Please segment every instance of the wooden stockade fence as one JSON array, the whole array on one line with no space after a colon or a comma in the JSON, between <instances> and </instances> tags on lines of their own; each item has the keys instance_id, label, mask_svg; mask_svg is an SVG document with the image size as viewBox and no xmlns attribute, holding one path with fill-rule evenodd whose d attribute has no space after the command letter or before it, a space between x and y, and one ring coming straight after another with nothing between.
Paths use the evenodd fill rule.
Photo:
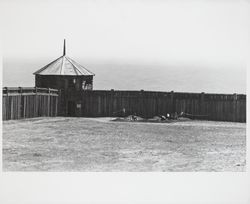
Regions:
<instances>
[{"instance_id":1,"label":"wooden stockade fence","mask_svg":"<svg viewBox=\"0 0 250 204\"><path fill-rule=\"evenodd\" d=\"M23 87L13 88L3 87L2 108L2 120L11 120L16 119L29 118L43 116L57 116L58 96L58 90L53 89L41 88L34 87L34 88L27 87Z\"/></svg>"},{"instance_id":2,"label":"wooden stockade fence","mask_svg":"<svg viewBox=\"0 0 250 204\"><path fill-rule=\"evenodd\" d=\"M240 94L217 94L195 93L166 92L136 91L95 90L73 91L59 91L54 89L40 88L27 88L23 87L15 88L8 88L3 88L2 111L2 116L3 120L17 119L44 116L67 116L90 117L114 117L131 114L135 114L142 117L149 118L158 115L165 115L176 112L179 113L184 112L184 113L196 116L200 119L219 121L246 122L246 95Z\"/></svg>"},{"instance_id":3,"label":"wooden stockade fence","mask_svg":"<svg viewBox=\"0 0 250 204\"><path fill-rule=\"evenodd\" d=\"M240 94L241 95L233 94L217 94L195 93L162 92L138 91L117 91L111 90L107 91L103 90L95 90L93 91L89 91L69 92L65 93L61 96L62 100L72 100L76 102L75 106L76 108L75 112L76 116L89 117L107 117L112 116L114 117L122 115L122 111L125 109L127 114L136 114L136 115L148 118L158 115L164 115L175 112L179 113L183 112L188 114L200 116L199 119L221 121L246 122L246 95ZM72 111L72 107L69 111L69 105L73 101L68 101L68 105L65 107L61 107L60 111L64 110L67 112ZM63 106L67 103L63 102ZM65 112L61 114L65 114Z\"/></svg>"}]
</instances>

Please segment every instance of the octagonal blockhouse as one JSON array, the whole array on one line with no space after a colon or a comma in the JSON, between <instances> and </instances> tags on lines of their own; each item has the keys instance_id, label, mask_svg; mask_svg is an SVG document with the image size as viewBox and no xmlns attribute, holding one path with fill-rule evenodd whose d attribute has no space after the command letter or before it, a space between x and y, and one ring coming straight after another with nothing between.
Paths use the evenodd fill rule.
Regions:
<instances>
[{"instance_id":1,"label":"octagonal blockhouse","mask_svg":"<svg viewBox=\"0 0 250 204\"><path fill-rule=\"evenodd\" d=\"M60 99L60 103L59 112L61 115L76 116L80 110L76 108L81 106L79 106L79 97L72 97L72 93L79 93L79 91L89 90L93 90L93 79L94 73L93 73L67 56L66 55L66 44L64 39L63 55L42 68L34 73L35 77L35 86L42 88L49 88L58 89L61 94Z\"/></svg>"}]
</instances>

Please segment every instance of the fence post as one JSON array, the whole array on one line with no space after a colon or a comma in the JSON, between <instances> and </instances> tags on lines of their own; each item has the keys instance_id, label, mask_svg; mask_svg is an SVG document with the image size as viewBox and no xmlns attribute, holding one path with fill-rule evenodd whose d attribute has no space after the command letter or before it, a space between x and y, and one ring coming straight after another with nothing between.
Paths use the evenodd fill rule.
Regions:
<instances>
[{"instance_id":1,"label":"fence post","mask_svg":"<svg viewBox=\"0 0 250 204\"><path fill-rule=\"evenodd\" d=\"M37 117L39 116L39 112L38 109L39 103L37 98L38 98L37 94L38 90L36 86L34 88L35 92L34 103L34 116Z\"/></svg>"},{"instance_id":2,"label":"fence post","mask_svg":"<svg viewBox=\"0 0 250 204\"><path fill-rule=\"evenodd\" d=\"M23 109L22 96L22 91L23 93L22 87L17 87L19 88L18 92L20 93L20 100L19 98L20 101L18 105L18 119L22 118L23 113Z\"/></svg>"},{"instance_id":3,"label":"fence post","mask_svg":"<svg viewBox=\"0 0 250 204\"><path fill-rule=\"evenodd\" d=\"M50 92L50 88L48 88L48 115L46 116L50 116L50 99L51 95Z\"/></svg>"},{"instance_id":4,"label":"fence post","mask_svg":"<svg viewBox=\"0 0 250 204\"><path fill-rule=\"evenodd\" d=\"M171 91L171 103L172 105L171 112L174 113L176 109L175 105L176 107L174 96L174 91Z\"/></svg>"},{"instance_id":5,"label":"fence post","mask_svg":"<svg viewBox=\"0 0 250 204\"><path fill-rule=\"evenodd\" d=\"M107 113L108 111L108 116L114 116L112 117L116 116L117 106L113 104L115 104L114 93L114 89L111 89L110 96L111 96L109 102L109 104L105 107L108 107L109 112L108 110Z\"/></svg>"},{"instance_id":6,"label":"fence post","mask_svg":"<svg viewBox=\"0 0 250 204\"><path fill-rule=\"evenodd\" d=\"M61 99L62 101L61 97L62 97L61 93L61 89L60 88L57 92L58 96L56 98L56 105L55 103L56 109L55 116L59 116L57 115L61 114ZM82 91L81 93L83 93Z\"/></svg>"},{"instance_id":7,"label":"fence post","mask_svg":"<svg viewBox=\"0 0 250 204\"><path fill-rule=\"evenodd\" d=\"M233 121L236 122L237 120L237 95L235 92L233 95Z\"/></svg>"},{"instance_id":8,"label":"fence post","mask_svg":"<svg viewBox=\"0 0 250 204\"><path fill-rule=\"evenodd\" d=\"M9 118L9 104L8 100L9 102L8 97L8 88L6 87L3 88L6 90L6 94L5 107L4 108L6 109L1 111L4 112L5 110L5 120L8 120ZM3 101L3 98L2 99ZM4 117L3 118L4 120Z\"/></svg>"},{"instance_id":9,"label":"fence post","mask_svg":"<svg viewBox=\"0 0 250 204\"><path fill-rule=\"evenodd\" d=\"M144 91L145 90L141 89L140 94L140 113L143 117L147 117L148 113L147 115L147 111L145 107L144 95Z\"/></svg>"},{"instance_id":10,"label":"fence post","mask_svg":"<svg viewBox=\"0 0 250 204\"><path fill-rule=\"evenodd\" d=\"M200 107L200 113L201 115L205 115L205 110L204 97L205 93L203 91L201 94L200 101L201 99L200 104L201 102Z\"/></svg>"}]
</instances>

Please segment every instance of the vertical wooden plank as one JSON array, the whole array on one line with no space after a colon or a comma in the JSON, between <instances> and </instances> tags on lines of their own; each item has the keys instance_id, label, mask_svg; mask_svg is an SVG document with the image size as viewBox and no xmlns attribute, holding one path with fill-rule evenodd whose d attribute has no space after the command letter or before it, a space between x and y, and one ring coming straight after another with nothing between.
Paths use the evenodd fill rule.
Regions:
<instances>
[{"instance_id":1,"label":"vertical wooden plank","mask_svg":"<svg viewBox=\"0 0 250 204\"><path fill-rule=\"evenodd\" d=\"M58 116L58 103L59 97L57 96L54 98L56 99L55 102L55 116Z\"/></svg>"},{"instance_id":2,"label":"vertical wooden plank","mask_svg":"<svg viewBox=\"0 0 250 204\"><path fill-rule=\"evenodd\" d=\"M6 112L5 110L6 117L5 115L7 121L8 119L9 121L8 113L9 109L9 105L8 102L9 98L7 94L6 97L5 102Z\"/></svg>"},{"instance_id":3,"label":"vertical wooden plank","mask_svg":"<svg viewBox=\"0 0 250 204\"><path fill-rule=\"evenodd\" d=\"M237 94L234 94L233 97L233 121L236 122L237 107Z\"/></svg>"},{"instance_id":4,"label":"vertical wooden plank","mask_svg":"<svg viewBox=\"0 0 250 204\"><path fill-rule=\"evenodd\" d=\"M51 92L49 87L48 90L48 117L52 115L50 113L51 111Z\"/></svg>"},{"instance_id":5,"label":"vertical wooden plank","mask_svg":"<svg viewBox=\"0 0 250 204\"><path fill-rule=\"evenodd\" d=\"M12 114L13 118L12 119L14 120L16 116L16 97L14 96L12 96L13 103L13 107Z\"/></svg>"},{"instance_id":6,"label":"vertical wooden plank","mask_svg":"<svg viewBox=\"0 0 250 204\"><path fill-rule=\"evenodd\" d=\"M11 120L15 119L14 118L14 115L13 117L14 113L14 100L13 96L10 96L11 102Z\"/></svg>"},{"instance_id":7,"label":"vertical wooden plank","mask_svg":"<svg viewBox=\"0 0 250 204\"><path fill-rule=\"evenodd\" d=\"M6 120L5 113L6 108L5 105L5 98L3 95L2 100L2 119L3 121Z\"/></svg>"}]
</instances>

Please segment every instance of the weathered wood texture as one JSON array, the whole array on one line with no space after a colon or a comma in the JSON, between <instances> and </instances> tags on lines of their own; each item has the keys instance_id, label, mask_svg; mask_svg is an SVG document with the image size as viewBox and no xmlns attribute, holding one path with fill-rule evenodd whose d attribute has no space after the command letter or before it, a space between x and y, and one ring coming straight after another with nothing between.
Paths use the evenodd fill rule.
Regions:
<instances>
[{"instance_id":1,"label":"weathered wood texture","mask_svg":"<svg viewBox=\"0 0 250 204\"><path fill-rule=\"evenodd\" d=\"M111 91L99 90L90 91L84 90L86 91L67 92L63 92L60 98L61 102L59 111L61 115L73 115L68 112L69 110L68 104L74 102L75 104L74 116L91 117L98 117L121 116L123 113L123 109L126 109L126 114L134 114L148 118L157 115L166 115L167 113L182 112L195 115L199 115L199 119L218 121L246 122L246 95L226 94L216 94L194 93L163 92L137 91L119 91L109 90Z\"/></svg>"},{"instance_id":2,"label":"weathered wood texture","mask_svg":"<svg viewBox=\"0 0 250 204\"><path fill-rule=\"evenodd\" d=\"M57 116L58 100L58 91L54 89L38 88L28 88L23 87L15 88L9 88L3 88L2 107L2 120L12 120L17 119L30 118L44 116Z\"/></svg>"},{"instance_id":3,"label":"weathered wood texture","mask_svg":"<svg viewBox=\"0 0 250 204\"><path fill-rule=\"evenodd\" d=\"M218 121L246 122L246 95L228 94L216 94L194 93L162 92L136 91L127 91L101 90L87 91L61 91L59 94L57 90L44 88L3 88L2 115L3 120L17 119L44 116L55 116L59 115L64 116L95 117L113 117L131 114L135 114L147 118L157 115L166 115L167 113L182 112L195 115L199 115L199 119ZM123 109L126 111L124 115Z\"/></svg>"}]
</instances>

